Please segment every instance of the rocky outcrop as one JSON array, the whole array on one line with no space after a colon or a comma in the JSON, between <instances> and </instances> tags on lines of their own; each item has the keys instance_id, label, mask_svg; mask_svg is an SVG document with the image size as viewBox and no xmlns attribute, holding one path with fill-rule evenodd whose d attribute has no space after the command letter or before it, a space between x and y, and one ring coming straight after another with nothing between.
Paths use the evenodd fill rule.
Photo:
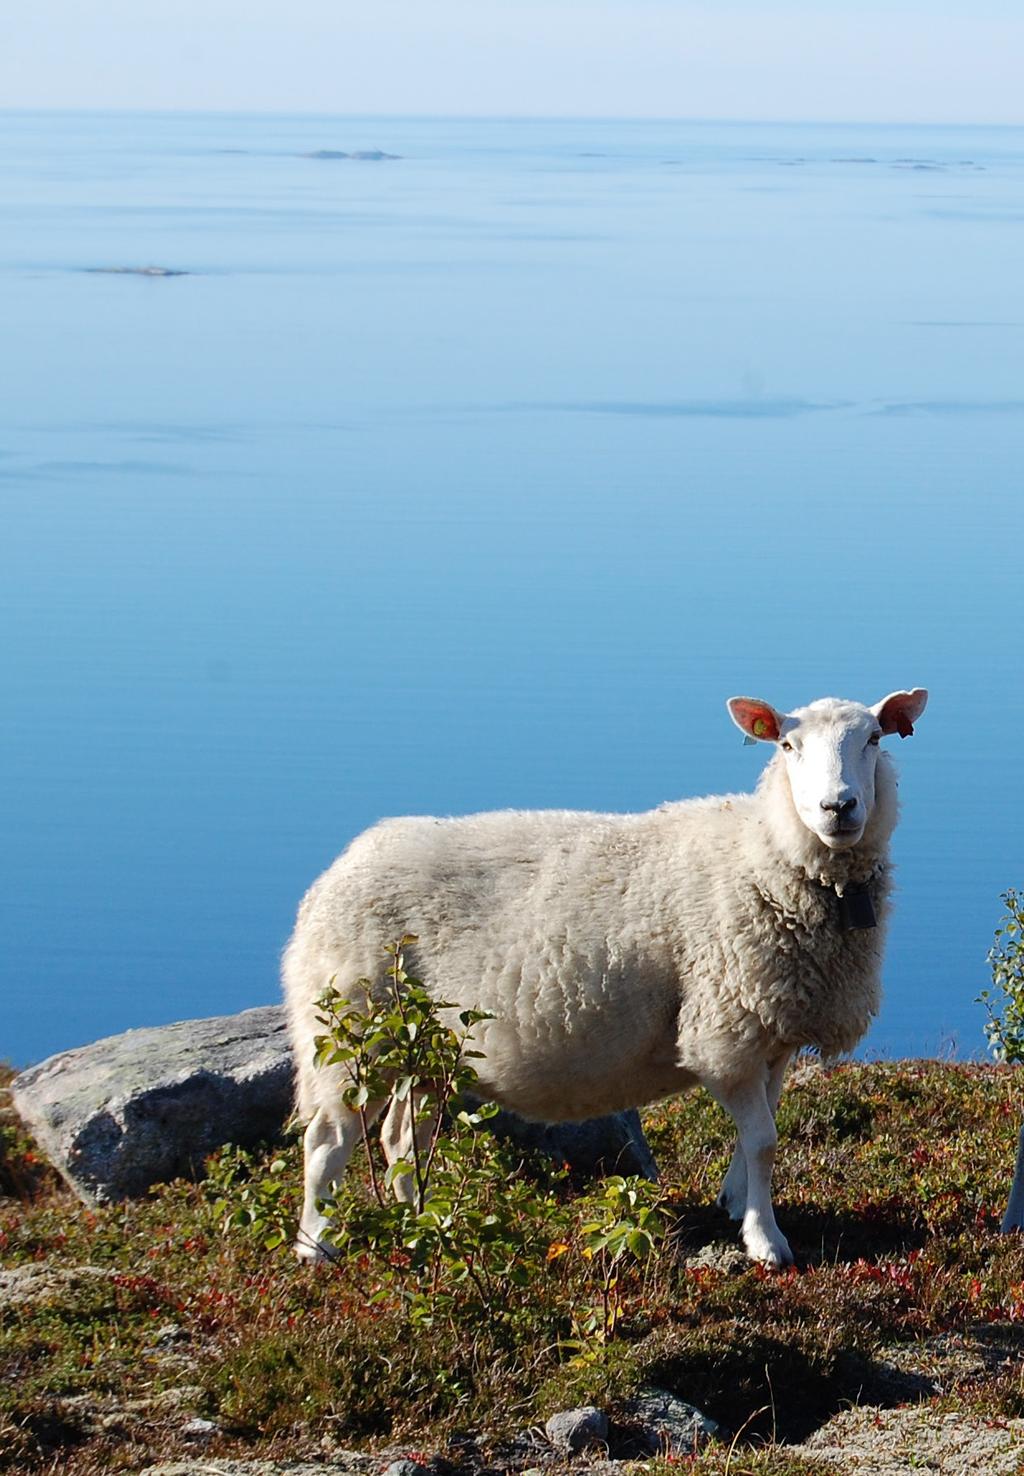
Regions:
<instances>
[{"instance_id":1,"label":"rocky outcrop","mask_svg":"<svg viewBox=\"0 0 1024 1476\"><path fill-rule=\"evenodd\" d=\"M95 1204L142 1195L151 1185L178 1177L199 1177L207 1154L227 1142L247 1147L277 1137L292 1109L292 1059L282 1007L257 1008L237 1014L130 1031L52 1057L20 1074L11 1085L12 1103L41 1148L84 1201ZM566 1163L582 1177L611 1172L656 1178L656 1168L635 1111L582 1123L553 1126L529 1123L502 1111L490 1124L497 1135Z\"/></svg>"},{"instance_id":2,"label":"rocky outcrop","mask_svg":"<svg viewBox=\"0 0 1024 1476\"><path fill-rule=\"evenodd\" d=\"M638 1395L623 1406L623 1418L635 1428L648 1454L671 1460L691 1458L711 1439L721 1434L720 1427L697 1407L666 1390L650 1387L640 1391Z\"/></svg>"},{"instance_id":3,"label":"rocky outcrop","mask_svg":"<svg viewBox=\"0 0 1024 1476\"><path fill-rule=\"evenodd\" d=\"M143 1194L153 1183L200 1174L205 1156L226 1142L248 1145L277 1136L292 1106L292 1066L283 1010L267 1006L232 1015L131 1031L52 1057L20 1074L11 1085L12 1103L41 1148L80 1196L92 1204Z\"/></svg>"},{"instance_id":4,"label":"rocky outcrop","mask_svg":"<svg viewBox=\"0 0 1024 1476\"><path fill-rule=\"evenodd\" d=\"M101 1285L110 1281L116 1273L110 1269L85 1265L66 1267L54 1267L46 1263L31 1263L10 1269L0 1269L0 1309L18 1307L34 1309L54 1303L66 1302L69 1295L84 1286Z\"/></svg>"},{"instance_id":5,"label":"rocky outcrop","mask_svg":"<svg viewBox=\"0 0 1024 1476\"><path fill-rule=\"evenodd\" d=\"M888 1409L865 1406L839 1412L802 1445L790 1447L792 1454L812 1460L834 1462L837 1470L853 1476L909 1476L923 1469L941 1476L961 1476L968 1471L991 1476L1018 1476L1024 1456L1024 1419L994 1419L974 1410L946 1411L931 1405Z\"/></svg>"}]
</instances>

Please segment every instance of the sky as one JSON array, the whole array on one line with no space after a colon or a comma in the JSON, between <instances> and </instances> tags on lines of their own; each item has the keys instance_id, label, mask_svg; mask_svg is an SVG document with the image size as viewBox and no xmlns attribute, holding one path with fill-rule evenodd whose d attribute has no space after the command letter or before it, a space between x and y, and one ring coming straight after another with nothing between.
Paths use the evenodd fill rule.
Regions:
<instances>
[{"instance_id":1,"label":"sky","mask_svg":"<svg viewBox=\"0 0 1024 1476\"><path fill-rule=\"evenodd\" d=\"M750 0L368 0L176 0L171 6L148 0L33 0L0 14L0 108L227 110L360 114L573 116L1024 124L1024 9L1018 0L821 0L776 4Z\"/></svg>"}]
</instances>

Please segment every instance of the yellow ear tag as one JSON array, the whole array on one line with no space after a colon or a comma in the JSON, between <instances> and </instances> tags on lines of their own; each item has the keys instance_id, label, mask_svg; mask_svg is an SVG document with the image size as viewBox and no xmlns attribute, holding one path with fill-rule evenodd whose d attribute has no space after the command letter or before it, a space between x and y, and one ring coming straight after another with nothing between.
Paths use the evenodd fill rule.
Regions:
<instances>
[{"instance_id":1,"label":"yellow ear tag","mask_svg":"<svg viewBox=\"0 0 1024 1476\"><path fill-rule=\"evenodd\" d=\"M763 718L757 717L753 723L753 731L756 737L760 738L765 736L768 731L768 725Z\"/></svg>"}]
</instances>

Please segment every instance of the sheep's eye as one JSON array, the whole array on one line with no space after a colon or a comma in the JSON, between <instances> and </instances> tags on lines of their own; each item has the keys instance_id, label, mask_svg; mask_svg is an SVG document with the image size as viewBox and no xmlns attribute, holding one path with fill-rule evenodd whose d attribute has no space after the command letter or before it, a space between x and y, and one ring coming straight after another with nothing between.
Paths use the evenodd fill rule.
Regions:
<instances>
[{"instance_id":1,"label":"sheep's eye","mask_svg":"<svg viewBox=\"0 0 1024 1476\"><path fill-rule=\"evenodd\" d=\"M781 742L780 746L783 751L788 752L793 751L793 745L789 741L785 740Z\"/></svg>"},{"instance_id":2,"label":"sheep's eye","mask_svg":"<svg viewBox=\"0 0 1024 1476\"><path fill-rule=\"evenodd\" d=\"M875 733L869 739L869 746L876 746L880 743L881 733Z\"/></svg>"}]
</instances>

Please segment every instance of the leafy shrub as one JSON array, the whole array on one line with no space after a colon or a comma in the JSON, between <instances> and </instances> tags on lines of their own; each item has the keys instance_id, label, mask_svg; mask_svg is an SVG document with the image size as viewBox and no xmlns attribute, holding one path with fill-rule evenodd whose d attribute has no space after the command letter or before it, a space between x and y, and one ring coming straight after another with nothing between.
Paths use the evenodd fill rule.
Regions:
<instances>
[{"instance_id":1,"label":"leafy shrub","mask_svg":"<svg viewBox=\"0 0 1024 1476\"><path fill-rule=\"evenodd\" d=\"M319 1002L324 1034L316 1038L316 1065L343 1071L342 1102L361 1119L370 1191L355 1174L347 1176L324 1204L334 1270L363 1303L388 1313L400 1307L412 1327L446 1328L460 1336L487 1327L490 1344L510 1349L537 1335L568 1352L613 1339L626 1311L621 1274L646 1262L663 1232L656 1189L644 1179L616 1176L572 1203L565 1196L565 1174L559 1171L524 1173L523 1157L485 1131L497 1108L486 1103L471 1110L465 1100L477 1083L471 1032L487 1015L471 1009L457 1012L457 1029L442 1017L458 1007L435 999L404 967L404 949L417 940L409 935L389 948L384 990L363 979L344 995L332 985ZM224 1225L246 1229L272 1250L295 1238L297 1205L287 1156L262 1167L252 1155L233 1148L211 1162L210 1187ZM386 1164L371 1131L369 1105L389 1097L408 1104L415 1123L409 1158ZM404 1191L401 1201L391 1196L397 1181Z\"/></svg>"},{"instance_id":2,"label":"leafy shrub","mask_svg":"<svg viewBox=\"0 0 1024 1476\"><path fill-rule=\"evenodd\" d=\"M995 934L995 943L988 957L992 973L994 990L985 990L979 997L986 1007L989 1017L986 1027L986 1035L994 1055L1001 1061L1024 1063L1024 897L1012 888L1002 896L1007 912Z\"/></svg>"}]
</instances>

